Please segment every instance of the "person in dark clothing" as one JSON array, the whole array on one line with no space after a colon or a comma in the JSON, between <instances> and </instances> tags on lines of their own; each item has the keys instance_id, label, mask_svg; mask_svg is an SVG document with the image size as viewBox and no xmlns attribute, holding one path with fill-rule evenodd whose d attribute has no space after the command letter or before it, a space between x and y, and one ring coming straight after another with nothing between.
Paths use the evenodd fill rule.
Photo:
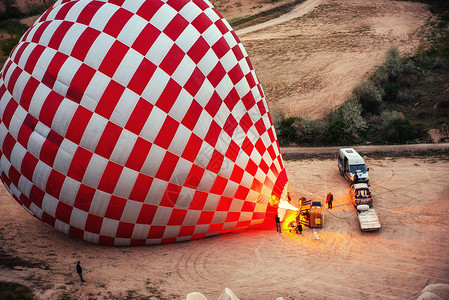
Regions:
<instances>
[{"instance_id":1,"label":"person in dark clothing","mask_svg":"<svg viewBox=\"0 0 449 300\"><path fill-rule=\"evenodd\" d=\"M80 277L81 281L81 282L85 282L84 278L83 280L82 271L82 267L80 265L80 261L78 261L76 267L77 272Z\"/></svg>"},{"instance_id":2,"label":"person in dark clothing","mask_svg":"<svg viewBox=\"0 0 449 300\"><path fill-rule=\"evenodd\" d=\"M303 231L302 225L299 221L297 224L296 231L297 233L302 234L302 229Z\"/></svg>"},{"instance_id":3,"label":"person in dark clothing","mask_svg":"<svg viewBox=\"0 0 449 300\"><path fill-rule=\"evenodd\" d=\"M276 226L277 232L281 233L281 228L279 216L276 214L274 218L275 218L276 224Z\"/></svg>"},{"instance_id":4,"label":"person in dark clothing","mask_svg":"<svg viewBox=\"0 0 449 300\"><path fill-rule=\"evenodd\" d=\"M332 209L333 196L331 192L329 190L328 196L327 194L326 202L328 205L328 209Z\"/></svg>"},{"instance_id":5,"label":"person in dark clothing","mask_svg":"<svg viewBox=\"0 0 449 300\"><path fill-rule=\"evenodd\" d=\"M353 183L355 184L358 183L359 180L357 172L355 172L354 175L354 179Z\"/></svg>"}]
</instances>

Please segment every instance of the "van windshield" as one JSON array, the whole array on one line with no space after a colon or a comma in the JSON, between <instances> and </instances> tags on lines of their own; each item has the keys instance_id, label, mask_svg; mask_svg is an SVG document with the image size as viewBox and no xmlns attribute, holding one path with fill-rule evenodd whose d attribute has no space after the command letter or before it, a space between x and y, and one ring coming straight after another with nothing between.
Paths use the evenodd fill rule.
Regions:
<instances>
[{"instance_id":1,"label":"van windshield","mask_svg":"<svg viewBox=\"0 0 449 300\"><path fill-rule=\"evenodd\" d=\"M355 172L360 173L366 173L366 166L363 164L359 164L361 165L351 165L350 168L350 172L353 173Z\"/></svg>"}]
</instances>

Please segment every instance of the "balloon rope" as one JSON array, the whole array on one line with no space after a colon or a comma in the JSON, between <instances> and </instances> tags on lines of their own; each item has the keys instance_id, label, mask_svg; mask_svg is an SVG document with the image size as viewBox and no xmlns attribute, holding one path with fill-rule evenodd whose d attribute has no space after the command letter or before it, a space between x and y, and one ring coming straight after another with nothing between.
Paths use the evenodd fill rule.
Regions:
<instances>
[{"instance_id":1,"label":"balloon rope","mask_svg":"<svg viewBox=\"0 0 449 300\"><path fill-rule=\"evenodd\" d=\"M294 197L299 199L299 196L298 198L293 188L290 183L291 182L288 182L288 186L289 186L294 195Z\"/></svg>"}]
</instances>

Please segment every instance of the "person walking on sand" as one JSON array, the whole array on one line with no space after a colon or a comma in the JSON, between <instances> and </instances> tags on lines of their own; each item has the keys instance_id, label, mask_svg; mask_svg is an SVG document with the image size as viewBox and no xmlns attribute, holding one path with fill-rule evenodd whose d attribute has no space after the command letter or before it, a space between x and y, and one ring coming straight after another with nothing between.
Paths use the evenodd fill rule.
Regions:
<instances>
[{"instance_id":1,"label":"person walking on sand","mask_svg":"<svg viewBox=\"0 0 449 300\"><path fill-rule=\"evenodd\" d=\"M328 205L328 209L332 209L333 196L331 192L329 190L329 193L327 195L326 202Z\"/></svg>"},{"instance_id":2,"label":"person walking on sand","mask_svg":"<svg viewBox=\"0 0 449 300\"><path fill-rule=\"evenodd\" d=\"M281 229L280 220L278 214L275 214L275 218L274 216L276 223L276 228L277 232L281 233Z\"/></svg>"},{"instance_id":3,"label":"person walking on sand","mask_svg":"<svg viewBox=\"0 0 449 300\"><path fill-rule=\"evenodd\" d=\"M80 265L80 261L78 261L76 267L77 272L80 278L81 282L85 282L84 278L83 280L82 271L82 267Z\"/></svg>"}]
</instances>

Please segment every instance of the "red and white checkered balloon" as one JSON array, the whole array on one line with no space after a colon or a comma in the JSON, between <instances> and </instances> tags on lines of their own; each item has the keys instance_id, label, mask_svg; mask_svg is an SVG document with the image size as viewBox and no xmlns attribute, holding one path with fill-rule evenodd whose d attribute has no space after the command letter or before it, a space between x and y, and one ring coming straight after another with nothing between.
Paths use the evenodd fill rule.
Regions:
<instances>
[{"instance_id":1,"label":"red and white checkered balloon","mask_svg":"<svg viewBox=\"0 0 449 300\"><path fill-rule=\"evenodd\" d=\"M10 193L27 211L60 231L90 242L115 245L132 245L155 244L189 240L259 226L266 220L272 220L277 207L269 204L270 196L280 197L287 180L279 148L262 90L245 50L231 27L207 0L167 0L59 0L35 22L12 52L0 75L0 114L1 178Z\"/></svg>"}]
</instances>

